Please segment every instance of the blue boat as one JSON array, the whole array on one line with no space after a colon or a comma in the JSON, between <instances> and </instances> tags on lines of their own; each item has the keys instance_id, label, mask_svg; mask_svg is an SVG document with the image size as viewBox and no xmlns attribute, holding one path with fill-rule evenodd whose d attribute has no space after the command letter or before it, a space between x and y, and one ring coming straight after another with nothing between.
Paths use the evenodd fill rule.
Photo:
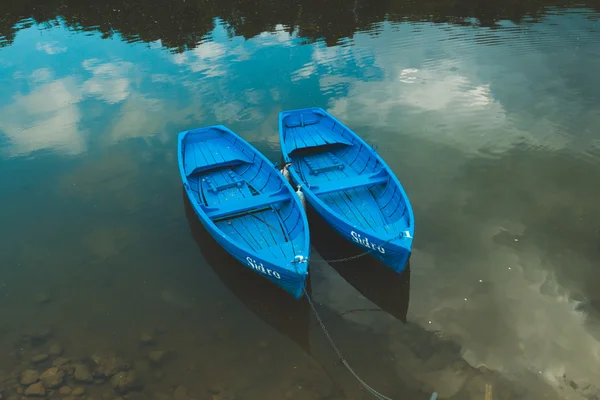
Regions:
<instances>
[{"instance_id":1,"label":"blue boat","mask_svg":"<svg viewBox=\"0 0 600 400\"><path fill-rule=\"evenodd\" d=\"M300 186L306 200L324 220L342 236L398 273L404 271L411 253L414 231L414 215L409 199L398 179L376 151L351 130L321 108L307 108L284 111L279 114L279 127L280 143L289 179L296 186Z\"/></svg>"},{"instance_id":2,"label":"blue boat","mask_svg":"<svg viewBox=\"0 0 600 400\"><path fill-rule=\"evenodd\" d=\"M308 222L305 211L297 195L287 180L271 162L247 142L222 124L181 132L178 136L178 163L183 185L196 215L206 229L225 250L251 270L265 277L297 298L302 296L308 272L308 261L310 250Z\"/></svg>"}]
</instances>

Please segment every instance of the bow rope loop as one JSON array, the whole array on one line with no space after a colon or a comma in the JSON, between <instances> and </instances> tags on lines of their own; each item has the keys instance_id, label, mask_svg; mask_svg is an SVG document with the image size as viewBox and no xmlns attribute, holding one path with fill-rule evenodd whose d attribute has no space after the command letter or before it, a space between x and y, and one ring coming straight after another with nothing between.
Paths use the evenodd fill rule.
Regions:
<instances>
[{"instance_id":1,"label":"bow rope loop","mask_svg":"<svg viewBox=\"0 0 600 400\"><path fill-rule=\"evenodd\" d=\"M300 185L297 185L297 189L295 193L297 194L304 209L306 210L306 201L304 193L301 190L302 184L298 184Z\"/></svg>"}]
</instances>

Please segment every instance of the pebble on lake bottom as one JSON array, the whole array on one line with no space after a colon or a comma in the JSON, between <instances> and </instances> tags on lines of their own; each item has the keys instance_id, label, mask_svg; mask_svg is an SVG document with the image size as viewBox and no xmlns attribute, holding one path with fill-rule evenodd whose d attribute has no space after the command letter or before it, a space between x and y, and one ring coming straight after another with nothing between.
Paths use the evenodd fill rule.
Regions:
<instances>
[{"instance_id":1,"label":"pebble on lake bottom","mask_svg":"<svg viewBox=\"0 0 600 400\"><path fill-rule=\"evenodd\" d=\"M143 344L148 345L153 343L154 341L154 337L149 333L143 333L140 337L140 342Z\"/></svg>"},{"instance_id":2,"label":"pebble on lake bottom","mask_svg":"<svg viewBox=\"0 0 600 400\"><path fill-rule=\"evenodd\" d=\"M20 383L23 385L30 385L38 381L40 374L35 370L29 369L23 371L20 376Z\"/></svg>"},{"instance_id":3,"label":"pebble on lake bottom","mask_svg":"<svg viewBox=\"0 0 600 400\"><path fill-rule=\"evenodd\" d=\"M188 400L188 397L186 388L182 386L178 386L174 391L174 392L173 396L175 400Z\"/></svg>"},{"instance_id":4,"label":"pebble on lake bottom","mask_svg":"<svg viewBox=\"0 0 600 400\"><path fill-rule=\"evenodd\" d=\"M114 389L119 393L124 394L130 391L135 391L143 389L143 383L138 377L135 371L122 371L112 377L111 382Z\"/></svg>"},{"instance_id":5,"label":"pebble on lake bottom","mask_svg":"<svg viewBox=\"0 0 600 400\"><path fill-rule=\"evenodd\" d=\"M56 388L62 385L66 373L57 367L52 367L40 375L40 379L45 387L49 389Z\"/></svg>"},{"instance_id":6,"label":"pebble on lake bottom","mask_svg":"<svg viewBox=\"0 0 600 400\"><path fill-rule=\"evenodd\" d=\"M94 380L91 372L88 366L80 363L75 365L74 370L73 377L75 381L87 383L92 383Z\"/></svg>"},{"instance_id":7,"label":"pebble on lake bottom","mask_svg":"<svg viewBox=\"0 0 600 400\"><path fill-rule=\"evenodd\" d=\"M45 353L41 353L36 355L31 358L32 363L36 364L44 362L49 359L49 355Z\"/></svg>"},{"instance_id":8,"label":"pebble on lake bottom","mask_svg":"<svg viewBox=\"0 0 600 400\"><path fill-rule=\"evenodd\" d=\"M74 389L73 389L71 393L71 395L76 396L81 396L85 394L86 392L85 388L83 387L78 387Z\"/></svg>"},{"instance_id":9,"label":"pebble on lake bottom","mask_svg":"<svg viewBox=\"0 0 600 400\"><path fill-rule=\"evenodd\" d=\"M25 393L26 396L39 397L45 396L46 392L46 391L41 381L28 386L24 393Z\"/></svg>"},{"instance_id":10,"label":"pebble on lake bottom","mask_svg":"<svg viewBox=\"0 0 600 400\"><path fill-rule=\"evenodd\" d=\"M155 365L160 366L165 359L168 354L166 351L160 350L154 350L149 353L149 359L151 363Z\"/></svg>"},{"instance_id":11,"label":"pebble on lake bottom","mask_svg":"<svg viewBox=\"0 0 600 400\"><path fill-rule=\"evenodd\" d=\"M56 343L52 343L49 347L48 354L51 356L58 356L62 355L63 351L64 351L62 346L60 344Z\"/></svg>"},{"instance_id":12,"label":"pebble on lake bottom","mask_svg":"<svg viewBox=\"0 0 600 400\"><path fill-rule=\"evenodd\" d=\"M72 390L69 386L63 386L59 389L58 393L64 396L68 396L67 395L71 394Z\"/></svg>"}]
</instances>

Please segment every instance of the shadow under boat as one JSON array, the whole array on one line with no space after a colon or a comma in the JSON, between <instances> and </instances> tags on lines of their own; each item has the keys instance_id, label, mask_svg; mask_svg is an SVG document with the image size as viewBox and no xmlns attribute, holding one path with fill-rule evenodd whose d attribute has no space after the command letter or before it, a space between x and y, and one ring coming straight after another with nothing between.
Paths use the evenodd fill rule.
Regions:
<instances>
[{"instance_id":1,"label":"shadow under boat","mask_svg":"<svg viewBox=\"0 0 600 400\"><path fill-rule=\"evenodd\" d=\"M296 299L280 288L240 263L216 242L198 219L183 188L182 193L186 217L193 238L210 267L226 287L249 309L266 323L296 343L305 351L310 354L309 339L310 308L306 297ZM312 295L310 273L306 281L306 291Z\"/></svg>"},{"instance_id":2,"label":"shadow under boat","mask_svg":"<svg viewBox=\"0 0 600 400\"><path fill-rule=\"evenodd\" d=\"M345 261L328 263L340 276L366 298L383 310L406 324L410 295L410 258L404 271L398 274L378 260L368 254L360 257ZM338 260L357 255L364 252L343 238L320 217L309 205L307 211L310 227L311 243L324 260ZM350 310L354 311L376 311L374 310ZM310 258L314 260L314 253Z\"/></svg>"}]
</instances>

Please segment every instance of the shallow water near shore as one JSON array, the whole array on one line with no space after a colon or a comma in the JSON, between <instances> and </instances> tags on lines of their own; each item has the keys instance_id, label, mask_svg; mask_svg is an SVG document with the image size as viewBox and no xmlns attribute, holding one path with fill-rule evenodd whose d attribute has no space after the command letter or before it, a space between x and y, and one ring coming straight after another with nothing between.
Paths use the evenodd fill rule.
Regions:
<instances>
[{"instance_id":1,"label":"shallow water near shore","mask_svg":"<svg viewBox=\"0 0 600 400\"><path fill-rule=\"evenodd\" d=\"M49 398L218 400L299 399L332 400L373 398L338 360L306 299L297 301L242 266L221 249L196 220L183 193L177 167L176 138L178 131L220 123L234 130L274 162L281 160L276 118L283 109L322 106L375 146L399 178L412 201L416 222L414 250L408 270L399 276L367 256L345 263L323 263L361 252L340 239L309 209L312 241L309 292L332 338L356 373L378 391L394 399L427 399L435 390L441 399L561 399L590 400L600 398L600 271L600 80L599 2L472 3L338 2L318 5L307 1L267 3L160 1L149 4L122 0L94 1L51 0L0 4L0 332L0 399L18 399L28 394Z\"/></svg>"}]
</instances>

